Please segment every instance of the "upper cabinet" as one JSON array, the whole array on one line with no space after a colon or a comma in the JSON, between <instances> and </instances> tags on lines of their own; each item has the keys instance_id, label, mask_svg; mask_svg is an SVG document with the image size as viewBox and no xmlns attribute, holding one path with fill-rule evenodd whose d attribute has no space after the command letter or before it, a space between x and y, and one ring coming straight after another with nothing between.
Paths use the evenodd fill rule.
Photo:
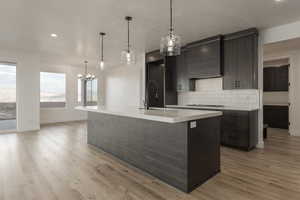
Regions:
<instances>
[{"instance_id":1,"label":"upper cabinet","mask_svg":"<svg viewBox=\"0 0 300 200\"><path fill-rule=\"evenodd\" d=\"M190 87L190 80L188 76L188 69L186 65L186 58L185 60L186 55L186 51L184 50L182 50L181 55L177 56L176 66L177 80L177 91L180 92L187 92L191 90Z\"/></svg>"},{"instance_id":2,"label":"upper cabinet","mask_svg":"<svg viewBox=\"0 0 300 200\"><path fill-rule=\"evenodd\" d=\"M286 91L288 91L289 87L289 65L284 65L286 66L274 67L268 67L264 68L264 91L267 92Z\"/></svg>"},{"instance_id":3,"label":"upper cabinet","mask_svg":"<svg viewBox=\"0 0 300 200\"><path fill-rule=\"evenodd\" d=\"M257 89L258 87L257 72L258 74L258 32L255 28L227 35L224 38L224 67L223 88L224 90L239 89Z\"/></svg>"},{"instance_id":4,"label":"upper cabinet","mask_svg":"<svg viewBox=\"0 0 300 200\"><path fill-rule=\"evenodd\" d=\"M222 36L217 36L189 44L186 47L186 51L184 52L185 62L187 68L188 78L191 79L200 79L218 77L222 76L223 69L223 65L222 58L223 60L222 41Z\"/></svg>"}]
</instances>

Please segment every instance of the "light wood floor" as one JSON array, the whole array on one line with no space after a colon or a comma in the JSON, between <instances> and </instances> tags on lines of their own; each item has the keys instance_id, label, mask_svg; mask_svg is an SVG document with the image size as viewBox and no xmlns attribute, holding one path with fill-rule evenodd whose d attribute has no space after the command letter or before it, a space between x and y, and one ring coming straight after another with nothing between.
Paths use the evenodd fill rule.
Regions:
<instances>
[{"instance_id":1,"label":"light wood floor","mask_svg":"<svg viewBox=\"0 0 300 200\"><path fill-rule=\"evenodd\" d=\"M266 143L266 148L262 150L255 150L249 153L242 152L227 148L222 148L222 172L190 194L185 194L136 169L127 166L123 163L102 152L98 152L92 147L86 144L86 126L83 122L51 125L42 127L41 131L19 134L0 134L0 200L112 200L198 200L274 200L287 200L300 199L300 138L287 136L286 132L274 129L270 131L270 136Z\"/></svg>"}]
</instances>

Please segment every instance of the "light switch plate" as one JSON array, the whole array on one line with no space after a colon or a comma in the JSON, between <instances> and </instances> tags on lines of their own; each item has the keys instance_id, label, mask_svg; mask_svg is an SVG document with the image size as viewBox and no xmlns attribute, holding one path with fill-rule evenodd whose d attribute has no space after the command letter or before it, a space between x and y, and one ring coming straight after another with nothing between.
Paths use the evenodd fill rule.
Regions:
<instances>
[{"instance_id":1,"label":"light switch plate","mask_svg":"<svg viewBox=\"0 0 300 200\"><path fill-rule=\"evenodd\" d=\"M190 121L190 128L196 128L197 126L197 125L196 121L192 121L191 123Z\"/></svg>"}]
</instances>

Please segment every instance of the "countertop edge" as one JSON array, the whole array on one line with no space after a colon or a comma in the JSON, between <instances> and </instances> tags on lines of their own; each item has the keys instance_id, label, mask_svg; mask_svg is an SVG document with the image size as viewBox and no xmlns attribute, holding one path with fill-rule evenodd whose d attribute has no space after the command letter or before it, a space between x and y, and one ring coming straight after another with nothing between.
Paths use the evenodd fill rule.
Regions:
<instances>
[{"instance_id":1,"label":"countertop edge","mask_svg":"<svg viewBox=\"0 0 300 200\"><path fill-rule=\"evenodd\" d=\"M135 114L124 113L115 111L109 111L99 110L88 108L82 107L78 106L80 107L75 107L76 110L86 111L89 112L94 112L103 114L114 115L118 116L134 118L139 119L143 119L147 120L160 122L167 123L177 123L186 122L194 120L203 119L209 118L222 116L224 114L220 111L211 111L216 113L211 113L195 115L180 117L165 117L157 115L155 116L156 115L150 116L152 115Z\"/></svg>"},{"instance_id":2,"label":"countertop edge","mask_svg":"<svg viewBox=\"0 0 300 200\"><path fill-rule=\"evenodd\" d=\"M230 107L207 107L203 106L203 107L192 106L176 105L168 105L165 107L170 108L176 108L180 109L181 108L185 109L198 110L203 110L201 109L206 110L217 111L228 110L245 111L255 111L260 109L258 108L246 108Z\"/></svg>"}]
</instances>

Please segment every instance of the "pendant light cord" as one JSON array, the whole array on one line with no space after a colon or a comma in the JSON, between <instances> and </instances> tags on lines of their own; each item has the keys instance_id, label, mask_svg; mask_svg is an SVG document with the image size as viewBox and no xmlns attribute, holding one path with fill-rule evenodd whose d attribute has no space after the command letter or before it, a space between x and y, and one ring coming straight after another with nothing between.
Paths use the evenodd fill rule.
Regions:
<instances>
[{"instance_id":1,"label":"pendant light cord","mask_svg":"<svg viewBox=\"0 0 300 200\"><path fill-rule=\"evenodd\" d=\"M101 61L103 61L103 56L104 58L103 53L104 55L103 51L104 47L103 48L104 44L103 41L104 35L101 35Z\"/></svg>"},{"instance_id":2,"label":"pendant light cord","mask_svg":"<svg viewBox=\"0 0 300 200\"><path fill-rule=\"evenodd\" d=\"M174 1L170 0L170 35L173 31L173 2Z\"/></svg>"},{"instance_id":3,"label":"pendant light cord","mask_svg":"<svg viewBox=\"0 0 300 200\"><path fill-rule=\"evenodd\" d=\"M130 51L130 29L129 31L130 27L130 20L128 20L128 54Z\"/></svg>"},{"instance_id":4,"label":"pendant light cord","mask_svg":"<svg viewBox=\"0 0 300 200\"><path fill-rule=\"evenodd\" d=\"M85 75L87 75L87 61L85 61Z\"/></svg>"}]
</instances>

